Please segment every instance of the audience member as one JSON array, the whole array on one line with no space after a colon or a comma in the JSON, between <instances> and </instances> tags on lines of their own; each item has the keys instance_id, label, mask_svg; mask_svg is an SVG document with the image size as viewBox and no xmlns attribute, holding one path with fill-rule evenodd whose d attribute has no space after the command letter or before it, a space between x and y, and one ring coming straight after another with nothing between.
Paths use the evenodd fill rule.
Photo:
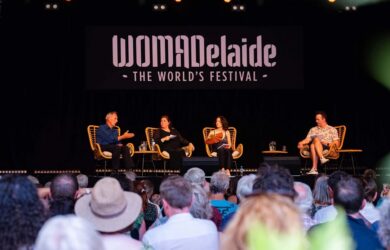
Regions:
<instances>
[{"instance_id":1,"label":"audience member","mask_svg":"<svg viewBox=\"0 0 390 250\"><path fill-rule=\"evenodd\" d=\"M205 176L205 172L201 169L197 167L193 167L193 168L188 169L186 173L184 174L184 178L193 184L197 184L203 187L206 181Z\"/></svg>"},{"instance_id":2,"label":"audience member","mask_svg":"<svg viewBox=\"0 0 390 250\"><path fill-rule=\"evenodd\" d=\"M337 211L333 204L334 203L333 199L334 195L334 190L335 190L338 183L340 181L345 178L349 177L349 176L346 172L342 171L336 171L329 175L328 182L329 193L332 199L332 205L328 206L325 207L316 212L314 216L314 220L318 223L322 223L334 220L337 215Z\"/></svg>"},{"instance_id":3,"label":"audience member","mask_svg":"<svg viewBox=\"0 0 390 250\"><path fill-rule=\"evenodd\" d=\"M210 189L211 193L210 198L211 205L219 210L219 211L222 216L222 222L219 231L223 231L229 220L233 215L236 211L238 207L237 204L230 202L225 199L225 195L229 186L230 177L223 172L215 172L211 178L210 185Z\"/></svg>"},{"instance_id":4,"label":"audience member","mask_svg":"<svg viewBox=\"0 0 390 250\"><path fill-rule=\"evenodd\" d=\"M127 178L133 182L135 181L137 177L136 173L130 170L126 170L124 174L125 174L126 178Z\"/></svg>"},{"instance_id":5,"label":"audience member","mask_svg":"<svg viewBox=\"0 0 390 250\"><path fill-rule=\"evenodd\" d=\"M190 210L190 212L194 218L205 219L211 219L213 215L213 211L209 201L208 196L205 190L200 185L196 184L192 184L193 198Z\"/></svg>"},{"instance_id":6,"label":"audience member","mask_svg":"<svg viewBox=\"0 0 390 250\"><path fill-rule=\"evenodd\" d=\"M311 213L313 206L313 197L312 192L310 188L307 184L300 182L294 182L294 188L298 195L295 197L294 201L300 211L301 219L302 220L305 231L309 230L312 226L316 224L316 223L311 217Z\"/></svg>"},{"instance_id":7,"label":"audience member","mask_svg":"<svg viewBox=\"0 0 390 250\"><path fill-rule=\"evenodd\" d=\"M221 249L226 250L230 250L249 249L248 244L248 233L255 226L259 224L269 231L287 235L287 234L302 235L304 234L298 210L290 198L276 194L269 194L263 193L261 194L251 195L241 204L239 209L227 227L222 236L221 245ZM285 249L289 249L287 245Z\"/></svg>"},{"instance_id":8,"label":"audience member","mask_svg":"<svg viewBox=\"0 0 390 250\"><path fill-rule=\"evenodd\" d=\"M37 188L41 187L41 186L40 182L38 178L32 175L28 175L27 177Z\"/></svg>"},{"instance_id":9,"label":"audience member","mask_svg":"<svg viewBox=\"0 0 390 250\"><path fill-rule=\"evenodd\" d=\"M32 182L25 176L9 175L5 175L0 180L0 249L5 250L31 249L41 228L45 221L44 208L38 197L36 188Z\"/></svg>"},{"instance_id":10,"label":"audience member","mask_svg":"<svg viewBox=\"0 0 390 250\"><path fill-rule=\"evenodd\" d=\"M187 180L180 176L170 176L162 182L160 189L164 210L169 219L166 223L162 225L147 231L143 239L144 244L152 246L152 247L157 250L163 249L192 250L204 249L213 250L219 249L218 234L216 227L212 221L194 218L190 213L190 209L192 201L193 193L191 185Z\"/></svg>"},{"instance_id":11,"label":"audience member","mask_svg":"<svg viewBox=\"0 0 390 250\"><path fill-rule=\"evenodd\" d=\"M89 222L83 218L72 215L67 215L65 216L57 216L50 219L46 222L40 231L35 245L34 250L104 250L101 237L99 234Z\"/></svg>"},{"instance_id":12,"label":"audience member","mask_svg":"<svg viewBox=\"0 0 390 250\"><path fill-rule=\"evenodd\" d=\"M314 205L312 213L312 217L314 217L315 213L319 210L325 207L332 205L333 203L328 184L328 176L324 175L320 175L315 181L313 193Z\"/></svg>"},{"instance_id":13,"label":"audience member","mask_svg":"<svg viewBox=\"0 0 390 250\"><path fill-rule=\"evenodd\" d=\"M253 188L254 180L256 179L256 175L254 174L251 174L243 176L239 179L237 186L237 190L236 192L237 194L237 198L239 199L239 203L241 203L244 201L245 197L251 194L253 190Z\"/></svg>"},{"instance_id":14,"label":"audience member","mask_svg":"<svg viewBox=\"0 0 390 250\"><path fill-rule=\"evenodd\" d=\"M363 184L364 194L365 204L364 208L360 210L360 212L370 223L374 223L380 220L379 210L374 206L374 201L376 200L378 192L377 191L377 186L375 180L373 179L364 178L363 180Z\"/></svg>"},{"instance_id":15,"label":"audience member","mask_svg":"<svg viewBox=\"0 0 390 250\"><path fill-rule=\"evenodd\" d=\"M343 207L347 214L347 220L349 228L352 234L352 237L355 243L356 250L373 250L384 249L382 246L376 233L372 228L371 223L364 218L359 212L360 209L364 207L365 204L363 188L361 183L358 179L350 177L342 179L337 183L336 188L334 194L334 203Z\"/></svg>"},{"instance_id":16,"label":"audience member","mask_svg":"<svg viewBox=\"0 0 390 250\"><path fill-rule=\"evenodd\" d=\"M58 215L73 214L74 212L74 208L76 193L79 189L77 179L73 175L69 174L60 174L55 177L52 181L50 188L51 199L49 203L50 217Z\"/></svg>"},{"instance_id":17,"label":"audience member","mask_svg":"<svg viewBox=\"0 0 390 250\"><path fill-rule=\"evenodd\" d=\"M288 197L293 200L296 195L294 188L294 183L293 178L289 172L286 168L275 165L270 165L265 163L258 169L258 177L254 180L253 189L253 193L258 193L277 194L282 195Z\"/></svg>"},{"instance_id":18,"label":"audience member","mask_svg":"<svg viewBox=\"0 0 390 250\"><path fill-rule=\"evenodd\" d=\"M387 250L390 250L390 200L385 200L380 208L379 207L380 215L379 229L378 231L379 237L383 245L384 246L385 246Z\"/></svg>"},{"instance_id":19,"label":"audience member","mask_svg":"<svg viewBox=\"0 0 390 250\"><path fill-rule=\"evenodd\" d=\"M88 186L88 176L84 174L79 174L76 176L79 187L80 188L87 188Z\"/></svg>"},{"instance_id":20,"label":"audience member","mask_svg":"<svg viewBox=\"0 0 390 250\"><path fill-rule=\"evenodd\" d=\"M86 219L94 225L95 229L103 234L103 244L106 250L137 249L141 249L143 245L139 241L132 239L129 235L133 222L137 219L141 210L142 202L141 198L136 194L132 192L123 191L118 181L111 177L105 177L97 182L92 190L91 194L82 196L76 203L75 208L76 215Z\"/></svg>"}]
</instances>

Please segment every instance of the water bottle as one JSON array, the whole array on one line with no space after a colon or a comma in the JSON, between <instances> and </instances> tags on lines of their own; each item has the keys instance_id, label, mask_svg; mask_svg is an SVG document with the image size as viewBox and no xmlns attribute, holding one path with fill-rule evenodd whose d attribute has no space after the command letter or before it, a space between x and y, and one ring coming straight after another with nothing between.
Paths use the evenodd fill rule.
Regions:
<instances>
[{"instance_id":1,"label":"water bottle","mask_svg":"<svg viewBox=\"0 0 390 250\"><path fill-rule=\"evenodd\" d=\"M151 150L154 151L155 149L155 142L153 138L151 140L151 146L152 146Z\"/></svg>"},{"instance_id":2,"label":"water bottle","mask_svg":"<svg viewBox=\"0 0 390 250\"><path fill-rule=\"evenodd\" d=\"M241 164L240 169L240 176L243 176L244 170L243 166Z\"/></svg>"}]
</instances>

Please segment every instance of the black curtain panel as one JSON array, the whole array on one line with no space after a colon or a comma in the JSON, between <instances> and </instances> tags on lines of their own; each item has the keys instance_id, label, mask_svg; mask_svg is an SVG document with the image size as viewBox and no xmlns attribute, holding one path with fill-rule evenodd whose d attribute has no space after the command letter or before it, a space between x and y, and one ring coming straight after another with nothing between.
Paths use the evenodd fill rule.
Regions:
<instances>
[{"instance_id":1,"label":"black curtain panel","mask_svg":"<svg viewBox=\"0 0 390 250\"><path fill-rule=\"evenodd\" d=\"M167 114L181 134L196 146L194 156L206 156L202 133L202 127L214 126L214 120L219 115L225 116L231 125L237 128L237 143L244 143L244 153L238 164L247 167L257 167L261 159L261 151L267 149L270 141L276 141L278 150L285 146L291 155L299 155L297 144L315 124L314 111L322 110L327 113L329 125L347 125L345 148L361 148L365 151L359 156L359 166L375 167L379 160L390 151L389 141L390 137L389 122L390 90L369 74L366 65L367 41L378 34L389 32L388 23L377 22L386 11L372 12L373 7L366 7L355 13L342 13L317 6L292 5L290 1L284 1L292 6L279 8L270 4L262 6L253 4L245 13L234 13L224 5L214 6L211 2L209 8L202 9L201 2L207 7L208 1L195 1L193 8L173 6L165 13L152 12L148 1L143 5L135 1L111 2L89 9L88 4L96 4L91 1L76 1L56 11L45 11L44 7L32 1L16 4L4 1L0 23L1 37L0 41L1 89L0 105L2 113L0 163L0 169L89 169L94 167L93 155L89 147L86 127L90 124L103 124L106 113L115 110L119 116L119 127L137 134L131 141L137 146L145 139L145 126L159 127L160 115ZM230 25L247 27L298 26L302 31L303 89L184 89L109 89L95 90L86 87L86 29L91 26L148 26L149 30L163 25L171 27L200 26L224 26L227 30ZM278 76L279 81L289 82L290 78ZM380 8L389 10L388 5Z\"/></svg>"}]
</instances>

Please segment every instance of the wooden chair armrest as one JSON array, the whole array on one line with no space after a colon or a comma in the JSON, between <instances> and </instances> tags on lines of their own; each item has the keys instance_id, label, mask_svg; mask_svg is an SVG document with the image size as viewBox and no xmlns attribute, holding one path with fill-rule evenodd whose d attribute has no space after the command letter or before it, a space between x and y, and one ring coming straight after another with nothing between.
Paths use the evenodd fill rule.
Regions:
<instances>
[{"instance_id":1,"label":"wooden chair armrest","mask_svg":"<svg viewBox=\"0 0 390 250\"><path fill-rule=\"evenodd\" d=\"M130 156L133 157L135 150L134 144L132 143L128 143L125 145L129 148L130 152Z\"/></svg>"},{"instance_id":2,"label":"wooden chair armrest","mask_svg":"<svg viewBox=\"0 0 390 250\"><path fill-rule=\"evenodd\" d=\"M188 145L184 147L181 147L185 150L186 154L186 157L191 157L194 150L195 150L194 147L191 147ZM188 152L188 156L187 154Z\"/></svg>"},{"instance_id":3,"label":"wooden chair armrest","mask_svg":"<svg viewBox=\"0 0 390 250\"><path fill-rule=\"evenodd\" d=\"M163 155L159 145L157 144L155 144L155 151L157 151L159 156L164 159L168 159L170 158Z\"/></svg>"},{"instance_id":4,"label":"wooden chair armrest","mask_svg":"<svg viewBox=\"0 0 390 250\"><path fill-rule=\"evenodd\" d=\"M302 158L310 158L310 149L309 144L304 144L304 145L300 150L299 152ZM307 155L304 154L305 151L309 151L309 154Z\"/></svg>"},{"instance_id":5,"label":"wooden chair armrest","mask_svg":"<svg viewBox=\"0 0 390 250\"><path fill-rule=\"evenodd\" d=\"M111 159L111 157L108 157L104 155L102 149L101 151L101 147L99 143L95 143L95 152L94 150L95 159L99 159L97 160L104 159Z\"/></svg>"},{"instance_id":6,"label":"wooden chair armrest","mask_svg":"<svg viewBox=\"0 0 390 250\"><path fill-rule=\"evenodd\" d=\"M237 151L240 153L236 156L232 158L234 159L236 159L240 158L243 154L244 149L243 148L243 144L239 144L235 149L235 151Z\"/></svg>"}]
</instances>

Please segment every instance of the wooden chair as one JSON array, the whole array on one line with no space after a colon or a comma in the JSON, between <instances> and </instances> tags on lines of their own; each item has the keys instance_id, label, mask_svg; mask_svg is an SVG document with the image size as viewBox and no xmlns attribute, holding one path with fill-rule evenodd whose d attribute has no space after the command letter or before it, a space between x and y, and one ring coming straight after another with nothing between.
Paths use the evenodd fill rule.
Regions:
<instances>
[{"instance_id":1,"label":"wooden chair","mask_svg":"<svg viewBox=\"0 0 390 250\"><path fill-rule=\"evenodd\" d=\"M87 130L88 136L91 149L94 155L94 159L98 161L104 160L104 164L105 174L107 170L107 161L112 159L112 153L108 151L102 151L101 147L96 141L96 132L99 127L98 125L88 125ZM130 156L134 156L134 146L132 143L128 143L125 145L129 148L130 152ZM118 130L118 135L120 135L120 127L117 126L114 128Z\"/></svg>"},{"instance_id":2,"label":"wooden chair","mask_svg":"<svg viewBox=\"0 0 390 250\"><path fill-rule=\"evenodd\" d=\"M340 150L341 150L343 146L346 133L346 126L344 125L338 125L340 126L335 126L336 130L337 130L340 141L339 146L334 145L328 150L324 150L323 152L323 156L328 159L330 159L337 160L340 156ZM310 148L309 144L305 144L303 148L301 150L300 148L300 153L301 157L307 159L311 158ZM306 168L307 161L306 160L305 167Z\"/></svg>"},{"instance_id":3,"label":"wooden chair","mask_svg":"<svg viewBox=\"0 0 390 250\"><path fill-rule=\"evenodd\" d=\"M148 146L148 149L151 151L157 151L157 155L153 158L156 160L163 160L164 170L164 175L166 172L166 163L168 159L170 159L169 153L165 151L161 151L161 149L160 147L156 142L153 149L152 142L152 138L153 140L155 133L160 129L158 128L150 127L146 127L145 129L145 133ZM186 146L182 147L185 152L186 157L191 157L193 152L190 147Z\"/></svg>"},{"instance_id":4,"label":"wooden chair","mask_svg":"<svg viewBox=\"0 0 390 250\"><path fill-rule=\"evenodd\" d=\"M239 144L237 147L236 144L237 131L235 127L229 127L228 129L230 133L232 146L232 154L233 162L235 166L237 172L237 164L236 160L240 158L243 154L243 144ZM206 144L206 141L210 132L211 131L215 129L216 128L210 127L206 127L202 129L203 135L203 140L204 138L206 152L208 157L217 157L217 152L213 152L212 149L212 145Z\"/></svg>"}]
</instances>

